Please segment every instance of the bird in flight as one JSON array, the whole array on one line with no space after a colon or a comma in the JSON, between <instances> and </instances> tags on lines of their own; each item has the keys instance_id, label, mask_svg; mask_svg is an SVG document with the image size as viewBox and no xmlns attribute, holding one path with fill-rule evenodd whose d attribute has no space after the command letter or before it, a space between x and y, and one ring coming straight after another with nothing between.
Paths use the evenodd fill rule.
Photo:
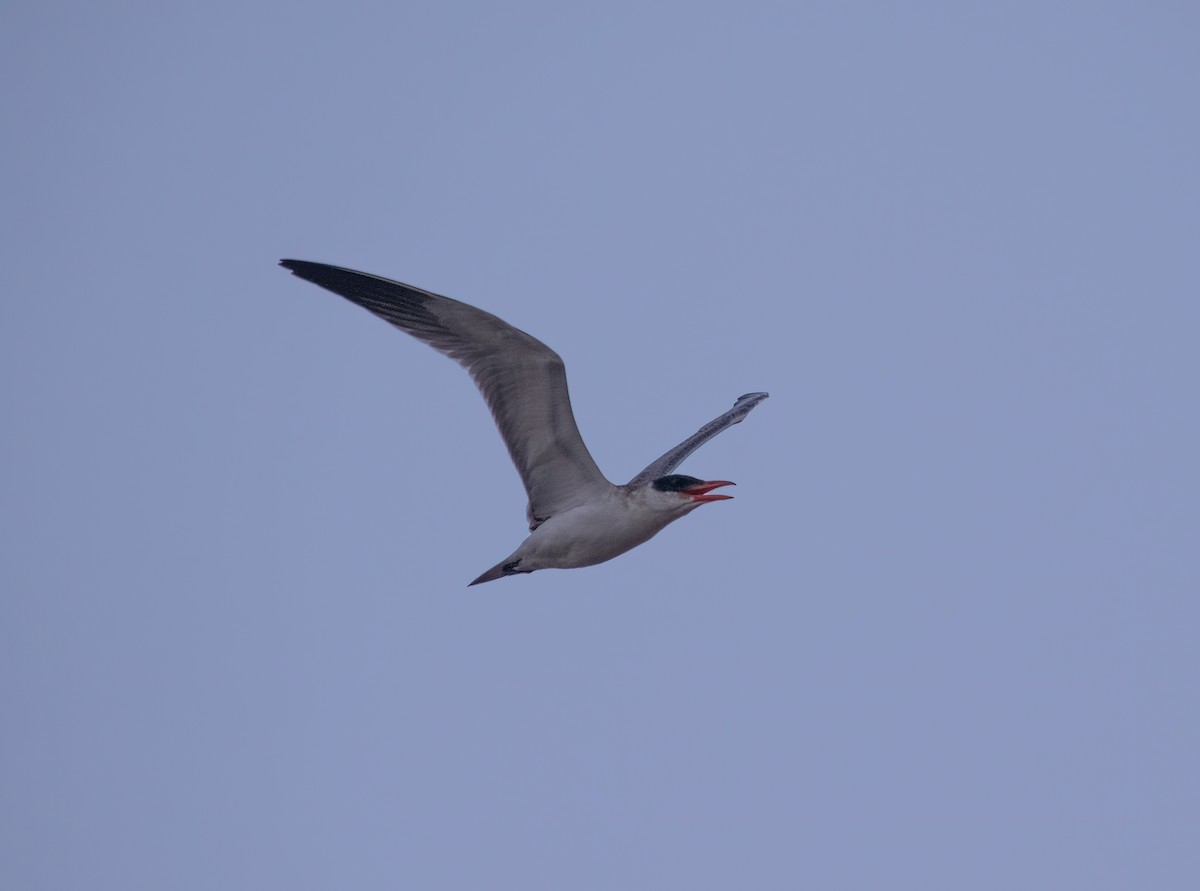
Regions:
<instances>
[{"instance_id":1,"label":"bird in flight","mask_svg":"<svg viewBox=\"0 0 1200 891\"><path fill-rule=\"evenodd\" d=\"M473 585L548 568L577 568L605 562L647 541L665 527L701 505L733 497L712 491L734 483L724 480L702 480L673 472L693 451L724 430L740 421L769 394L762 392L743 395L725 412L657 459L624 485L614 485L603 476L579 434L570 403L564 364L558 354L537 339L477 307L371 274L320 263L286 259L279 263L299 277L342 296L457 361L468 371L485 399L528 494L527 516L530 534L513 553L469 583Z\"/></svg>"}]
</instances>

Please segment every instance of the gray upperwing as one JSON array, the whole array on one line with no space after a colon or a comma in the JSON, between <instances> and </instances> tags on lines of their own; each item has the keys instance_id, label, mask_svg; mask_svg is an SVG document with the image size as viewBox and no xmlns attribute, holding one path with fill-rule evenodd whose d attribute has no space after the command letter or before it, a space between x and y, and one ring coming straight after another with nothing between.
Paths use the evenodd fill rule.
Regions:
<instances>
[{"instance_id":1,"label":"gray upperwing","mask_svg":"<svg viewBox=\"0 0 1200 891\"><path fill-rule=\"evenodd\" d=\"M388 279L348 269L308 261L282 260L281 265L303 278L344 297L457 361L470 373L486 402L529 495L527 514L531 528L557 512L579 504L612 488L592 459L578 431L570 403L564 366L559 356L545 344L491 314L467 304Z\"/></svg>"},{"instance_id":2,"label":"gray upperwing","mask_svg":"<svg viewBox=\"0 0 1200 891\"><path fill-rule=\"evenodd\" d=\"M731 409L703 426L693 435L667 452L644 469L626 485L631 487L648 484L655 479L669 474L693 452L710 439L729 427L742 421L744 417L770 395L764 392L745 394L739 398Z\"/></svg>"}]
</instances>

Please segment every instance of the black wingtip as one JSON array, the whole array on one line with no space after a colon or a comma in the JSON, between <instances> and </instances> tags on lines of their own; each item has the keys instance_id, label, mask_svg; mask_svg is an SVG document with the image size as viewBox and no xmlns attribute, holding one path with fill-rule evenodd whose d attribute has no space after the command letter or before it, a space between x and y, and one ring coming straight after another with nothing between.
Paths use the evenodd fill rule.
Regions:
<instances>
[{"instance_id":1,"label":"black wingtip","mask_svg":"<svg viewBox=\"0 0 1200 891\"><path fill-rule=\"evenodd\" d=\"M297 260L293 259L281 259L278 264L296 274L302 274L301 271L307 267L314 267L322 265L308 261Z\"/></svg>"},{"instance_id":2,"label":"black wingtip","mask_svg":"<svg viewBox=\"0 0 1200 891\"><path fill-rule=\"evenodd\" d=\"M345 276L367 277L360 273L327 264L310 261L291 259L280 259L279 265L290 271L298 277L324 287L329 287L329 283ZM337 291L336 288L329 289Z\"/></svg>"}]
</instances>

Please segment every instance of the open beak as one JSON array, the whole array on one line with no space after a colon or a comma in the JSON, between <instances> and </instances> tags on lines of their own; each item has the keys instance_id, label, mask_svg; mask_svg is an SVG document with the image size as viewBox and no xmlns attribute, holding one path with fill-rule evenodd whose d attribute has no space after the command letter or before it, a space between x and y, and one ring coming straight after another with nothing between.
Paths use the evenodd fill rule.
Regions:
<instances>
[{"instance_id":1,"label":"open beak","mask_svg":"<svg viewBox=\"0 0 1200 891\"><path fill-rule=\"evenodd\" d=\"M736 485L732 481L708 481L678 490L682 493L691 497L694 502L701 503L724 500L731 500L733 496L721 494L708 494L714 489L721 487Z\"/></svg>"}]
</instances>

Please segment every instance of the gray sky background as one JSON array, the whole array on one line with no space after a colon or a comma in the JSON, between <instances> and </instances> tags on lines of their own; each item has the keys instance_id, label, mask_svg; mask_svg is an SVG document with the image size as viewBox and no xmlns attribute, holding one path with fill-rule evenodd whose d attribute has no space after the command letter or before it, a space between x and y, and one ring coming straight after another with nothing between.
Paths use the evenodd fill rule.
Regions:
<instances>
[{"instance_id":1,"label":"gray sky background","mask_svg":"<svg viewBox=\"0 0 1200 891\"><path fill-rule=\"evenodd\" d=\"M9 3L0 15L3 111L0 501L0 880L11 889L659 889L664 888L1179 889L1200 887L1197 509L1200 252L1199 12L1189 3L45 3ZM524 537L524 493L470 379L449 360L274 265L284 255L361 268L478 304L543 339L566 357L579 424L601 468L620 482L751 389L773 398L682 466L685 473L737 480L736 500L703 508L632 553L602 566L464 587Z\"/></svg>"}]
</instances>

